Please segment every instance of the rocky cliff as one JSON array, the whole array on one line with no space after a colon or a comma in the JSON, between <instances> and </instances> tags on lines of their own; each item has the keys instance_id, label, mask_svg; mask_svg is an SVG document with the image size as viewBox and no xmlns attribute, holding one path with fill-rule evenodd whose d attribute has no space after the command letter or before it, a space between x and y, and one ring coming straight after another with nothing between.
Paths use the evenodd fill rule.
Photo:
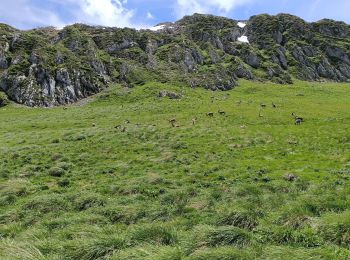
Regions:
<instances>
[{"instance_id":1,"label":"rocky cliff","mask_svg":"<svg viewBox=\"0 0 350 260\"><path fill-rule=\"evenodd\" d=\"M344 23L326 19L315 23L308 23L297 17L286 14L271 16L263 14L251 17L248 21L239 21L217 16L195 14L184 18L174 23L164 23L147 30L95 27L79 24L68 26L61 30L53 28L43 28L26 31L21 31L4 24L0 24L0 88L13 101L30 106L52 106L70 103L99 92L113 82L117 82L129 87L149 81L181 83L193 87L202 87L215 90L228 90L236 86L239 78L264 81L268 80L283 84L291 84L293 78L312 81L329 80L344 82L350 80L350 26Z\"/></svg>"}]
</instances>

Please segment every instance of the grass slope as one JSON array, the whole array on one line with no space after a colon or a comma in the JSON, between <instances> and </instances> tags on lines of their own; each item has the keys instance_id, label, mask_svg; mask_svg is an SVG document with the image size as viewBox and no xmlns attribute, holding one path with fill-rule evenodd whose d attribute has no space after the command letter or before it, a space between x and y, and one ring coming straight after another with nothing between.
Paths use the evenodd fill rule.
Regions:
<instances>
[{"instance_id":1,"label":"grass slope","mask_svg":"<svg viewBox=\"0 0 350 260\"><path fill-rule=\"evenodd\" d=\"M314 83L299 82L290 86L244 82L239 87L229 92L218 92L152 83L130 89L115 86L97 96L96 100L82 106L48 109L29 109L12 105L0 109L0 255L2 259L252 259L350 259L350 84ZM185 96L179 100L157 97L159 90L180 92ZM294 125L292 111L305 118L305 122L299 126ZM180 127L171 127L168 120L175 117ZM213 119L205 115L209 111L215 112ZM226 117L217 113L218 109L226 111ZM194 126L191 121L195 116L198 120ZM267 105L263 110L260 106L261 102ZM272 108L273 101L278 108ZM288 174L294 177L286 180Z\"/></svg>"}]
</instances>

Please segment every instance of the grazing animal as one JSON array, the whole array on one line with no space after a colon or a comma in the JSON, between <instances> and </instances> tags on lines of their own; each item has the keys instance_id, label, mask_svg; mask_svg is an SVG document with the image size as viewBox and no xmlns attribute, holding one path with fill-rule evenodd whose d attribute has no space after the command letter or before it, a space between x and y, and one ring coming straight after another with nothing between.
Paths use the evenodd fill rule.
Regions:
<instances>
[{"instance_id":1,"label":"grazing animal","mask_svg":"<svg viewBox=\"0 0 350 260\"><path fill-rule=\"evenodd\" d=\"M64 110L67 110L67 107L63 107Z\"/></svg>"},{"instance_id":2,"label":"grazing animal","mask_svg":"<svg viewBox=\"0 0 350 260\"><path fill-rule=\"evenodd\" d=\"M294 117L295 121L295 125L300 125L303 121L304 123L304 119L303 118L298 116L293 112L291 115Z\"/></svg>"},{"instance_id":3,"label":"grazing animal","mask_svg":"<svg viewBox=\"0 0 350 260\"><path fill-rule=\"evenodd\" d=\"M303 118L298 116L293 112L292 115L292 117L293 115L295 119L298 119L296 118L301 119L301 121L305 121L304 120Z\"/></svg>"},{"instance_id":4,"label":"grazing animal","mask_svg":"<svg viewBox=\"0 0 350 260\"><path fill-rule=\"evenodd\" d=\"M192 125L195 125L197 121L197 117L193 118L192 119Z\"/></svg>"},{"instance_id":5,"label":"grazing animal","mask_svg":"<svg viewBox=\"0 0 350 260\"><path fill-rule=\"evenodd\" d=\"M214 113L213 112L209 112L205 114L208 116L211 117L215 116L214 115Z\"/></svg>"},{"instance_id":6,"label":"grazing animal","mask_svg":"<svg viewBox=\"0 0 350 260\"><path fill-rule=\"evenodd\" d=\"M121 132L126 132L126 127L122 127L121 130Z\"/></svg>"},{"instance_id":7,"label":"grazing animal","mask_svg":"<svg viewBox=\"0 0 350 260\"><path fill-rule=\"evenodd\" d=\"M272 101L272 106L273 108L277 108L277 107Z\"/></svg>"},{"instance_id":8,"label":"grazing animal","mask_svg":"<svg viewBox=\"0 0 350 260\"><path fill-rule=\"evenodd\" d=\"M218 109L218 113L221 115L225 115L227 113L225 111L219 110Z\"/></svg>"},{"instance_id":9,"label":"grazing animal","mask_svg":"<svg viewBox=\"0 0 350 260\"><path fill-rule=\"evenodd\" d=\"M97 125L94 123L92 123L92 127L95 127Z\"/></svg>"},{"instance_id":10,"label":"grazing animal","mask_svg":"<svg viewBox=\"0 0 350 260\"><path fill-rule=\"evenodd\" d=\"M292 182L297 180L298 178L299 177L291 173L288 173L284 175L284 179L288 181L291 181Z\"/></svg>"},{"instance_id":11,"label":"grazing animal","mask_svg":"<svg viewBox=\"0 0 350 260\"><path fill-rule=\"evenodd\" d=\"M173 118L169 120L169 123L173 126L171 127L176 127L176 120L177 119Z\"/></svg>"},{"instance_id":12,"label":"grazing animal","mask_svg":"<svg viewBox=\"0 0 350 260\"><path fill-rule=\"evenodd\" d=\"M262 103L259 105L263 108L266 108L266 104Z\"/></svg>"},{"instance_id":13,"label":"grazing animal","mask_svg":"<svg viewBox=\"0 0 350 260\"><path fill-rule=\"evenodd\" d=\"M121 127L121 126L122 125L118 125L113 128L118 129Z\"/></svg>"},{"instance_id":14,"label":"grazing animal","mask_svg":"<svg viewBox=\"0 0 350 260\"><path fill-rule=\"evenodd\" d=\"M302 121L300 118L296 118L295 121L295 125L300 125Z\"/></svg>"},{"instance_id":15,"label":"grazing animal","mask_svg":"<svg viewBox=\"0 0 350 260\"><path fill-rule=\"evenodd\" d=\"M262 113L261 115L261 109L259 112L259 117L263 117Z\"/></svg>"},{"instance_id":16,"label":"grazing animal","mask_svg":"<svg viewBox=\"0 0 350 260\"><path fill-rule=\"evenodd\" d=\"M129 124L130 122L127 118L125 121L126 124Z\"/></svg>"}]
</instances>

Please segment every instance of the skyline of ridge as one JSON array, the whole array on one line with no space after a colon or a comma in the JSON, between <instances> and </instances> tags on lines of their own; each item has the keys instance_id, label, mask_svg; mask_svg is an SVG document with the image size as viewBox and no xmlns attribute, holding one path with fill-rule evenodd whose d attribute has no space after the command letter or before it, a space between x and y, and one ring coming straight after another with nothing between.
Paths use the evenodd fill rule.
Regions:
<instances>
[{"instance_id":1,"label":"skyline of ridge","mask_svg":"<svg viewBox=\"0 0 350 260\"><path fill-rule=\"evenodd\" d=\"M325 18L350 23L350 19L346 11L350 9L350 2L346 2L339 0L330 1L324 0L312 0L307 2L300 0L282 0L277 3L273 0L211 0L207 1L201 0L175 0L171 1L151 0L146 1L136 0L67 0L63 1L53 0L44 1L40 0L3 0L0 6L0 22L7 24L19 29L30 29L39 27L52 26L60 28L70 24L79 23L115 27L148 28L162 22L173 22L181 18L186 15L191 15L194 13L202 13L223 16L236 20L248 20L251 16L264 13L275 15L279 13L288 13L299 17L308 22L315 22Z\"/></svg>"}]
</instances>

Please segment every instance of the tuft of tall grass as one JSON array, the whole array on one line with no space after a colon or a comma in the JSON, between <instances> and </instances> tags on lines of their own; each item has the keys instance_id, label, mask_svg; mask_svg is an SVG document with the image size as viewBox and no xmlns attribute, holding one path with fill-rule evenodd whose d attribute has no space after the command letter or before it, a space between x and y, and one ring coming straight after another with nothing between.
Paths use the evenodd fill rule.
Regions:
<instances>
[{"instance_id":1,"label":"tuft of tall grass","mask_svg":"<svg viewBox=\"0 0 350 260\"><path fill-rule=\"evenodd\" d=\"M66 211L70 209L71 209L71 204L69 200L64 196L59 194L44 194L46 195L37 196L27 201L22 207L25 210L35 211L42 214L53 213L57 213L64 210Z\"/></svg>"},{"instance_id":2,"label":"tuft of tall grass","mask_svg":"<svg viewBox=\"0 0 350 260\"><path fill-rule=\"evenodd\" d=\"M36 246L28 242L22 241L21 242L10 239L2 239L4 240L0 240L0 257L3 259L10 259L23 260L21 259L30 260L47 260L49 259L45 256L43 254Z\"/></svg>"},{"instance_id":3,"label":"tuft of tall grass","mask_svg":"<svg viewBox=\"0 0 350 260\"><path fill-rule=\"evenodd\" d=\"M104 197L98 194L86 192L81 194L75 198L73 203L75 208L79 211L87 210L88 209L94 207L104 206L106 203L106 201Z\"/></svg>"},{"instance_id":4,"label":"tuft of tall grass","mask_svg":"<svg viewBox=\"0 0 350 260\"><path fill-rule=\"evenodd\" d=\"M200 249L191 254L188 258L184 258L186 259L197 260L243 260L258 259L255 257L257 257L254 253L248 250L242 250L241 248L237 248L228 246L220 246L218 247L212 248L208 248Z\"/></svg>"},{"instance_id":5,"label":"tuft of tall grass","mask_svg":"<svg viewBox=\"0 0 350 260\"><path fill-rule=\"evenodd\" d=\"M320 233L323 238L327 241L346 248L350 249L350 211L347 211L340 214L330 214L324 217L322 223L319 228Z\"/></svg>"},{"instance_id":6,"label":"tuft of tall grass","mask_svg":"<svg viewBox=\"0 0 350 260\"><path fill-rule=\"evenodd\" d=\"M248 232L244 230L237 227L223 226L224 227L219 227L210 231L207 235L206 241L208 245L213 247L222 246L228 246L230 245L240 247L246 246L250 244L252 239L251 234Z\"/></svg>"},{"instance_id":7,"label":"tuft of tall grass","mask_svg":"<svg viewBox=\"0 0 350 260\"><path fill-rule=\"evenodd\" d=\"M103 236L99 236L93 239L87 239L76 241L67 247L67 255L70 259L74 259L78 260L82 259L87 260L103 259L107 259L116 252L120 250L129 246L128 241L124 238L117 235L107 235Z\"/></svg>"},{"instance_id":8,"label":"tuft of tall grass","mask_svg":"<svg viewBox=\"0 0 350 260\"><path fill-rule=\"evenodd\" d=\"M311 228L305 228L301 230L293 230L292 228L276 226L269 229L258 230L258 236L260 241L264 243L269 243L281 245L291 245L304 247L308 248L317 247L324 243L323 242L322 238L318 235L316 231Z\"/></svg>"},{"instance_id":9,"label":"tuft of tall grass","mask_svg":"<svg viewBox=\"0 0 350 260\"><path fill-rule=\"evenodd\" d=\"M219 219L217 222L218 225L234 226L237 227L250 230L254 229L259 223L256 214L252 212L244 212L234 211L225 214L219 217Z\"/></svg>"},{"instance_id":10,"label":"tuft of tall grass","mask_svg":"<svg viewBox=\"0 0 350 260\"><path fill-rule=\"evenodd\" d=\"M154 224L150 225L147 225L139 227L134 230L131 235L131 240L134 242L152 243L162 245L172 245L176 243L178 239L175 230L172 228L167 227L160 224Z\"/></svg>"}]
</instances>

